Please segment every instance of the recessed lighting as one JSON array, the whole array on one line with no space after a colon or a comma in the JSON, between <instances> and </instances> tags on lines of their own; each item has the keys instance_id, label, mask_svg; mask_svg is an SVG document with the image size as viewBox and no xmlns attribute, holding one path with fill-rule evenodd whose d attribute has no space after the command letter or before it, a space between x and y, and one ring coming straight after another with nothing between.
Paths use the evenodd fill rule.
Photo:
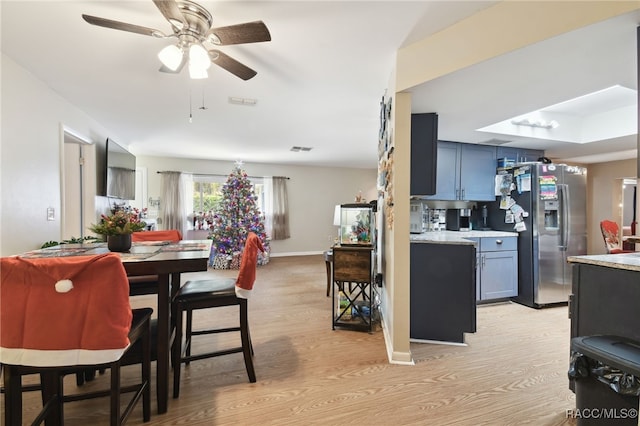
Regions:
<instances>
[{"instance_id":1,"label":"recessed lighting","mask_svg":"<svg viewBox=\"0 0 640 426\"><path fill-rule=\"evenodd\" d=\"M552 120L548 122L544 120L534 120L527 118L523 118L521 119L517 119L511 120L511 124L518 125L527 126L531 127L538 128L550 129L559 127L559 123L555 120Z\"/></svg>"}]
</instances>

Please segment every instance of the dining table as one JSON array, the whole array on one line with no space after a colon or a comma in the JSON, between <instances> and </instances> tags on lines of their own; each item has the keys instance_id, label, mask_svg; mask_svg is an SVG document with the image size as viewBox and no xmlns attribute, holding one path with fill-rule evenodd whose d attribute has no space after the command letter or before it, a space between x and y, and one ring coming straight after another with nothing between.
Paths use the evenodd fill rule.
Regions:
<instances>
[{"instance_id":1,"label":"dining table","mask_svg":"<svg viewBox=\"0 0 640 426\"><path fill-rule=\"evenodd\" d=\"M119 253L128 276L139 276L158 275L157 294L157 367L156 381L157 401L157 414L167 413L168 405L171 343L173 331L171 325L171 295L175 294L180 286L181 273L207 271L212 241L208 240L182 240L178 242L160 241L134 242L128 252ZM97 255L109 252L106 243L82 243L80 244L66 244L30 251L19 256L26 258L34 258ZM135 294L135 281L130 284L130 293Z\"/></svg>"}]
</instances>

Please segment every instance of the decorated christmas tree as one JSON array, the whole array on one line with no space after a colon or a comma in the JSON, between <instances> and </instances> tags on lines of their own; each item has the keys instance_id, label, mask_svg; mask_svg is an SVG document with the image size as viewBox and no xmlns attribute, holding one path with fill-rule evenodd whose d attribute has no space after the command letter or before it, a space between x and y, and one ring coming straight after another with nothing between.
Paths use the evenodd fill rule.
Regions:
<instances>
[{"instance_id":1,"label":"decorated christmas tree","mask_svg":"<svg viewBox=\"0 0 640 426\"><path fill-rule=\"evenodd\" d=\"M208 237L213 240L210 265L217 269L239 269L241 255L248 232L254 232L260 240L266 252L258 254L258 265L268 264L269 256L269 247L264 225L264 218L256 203L257 198L252 184L248 178L246 172L240 168L240 164L236 164L235 168L228 177L222 189L222 199L217 210L214 214L212 227Z\"/></svg>"}]
</instances>

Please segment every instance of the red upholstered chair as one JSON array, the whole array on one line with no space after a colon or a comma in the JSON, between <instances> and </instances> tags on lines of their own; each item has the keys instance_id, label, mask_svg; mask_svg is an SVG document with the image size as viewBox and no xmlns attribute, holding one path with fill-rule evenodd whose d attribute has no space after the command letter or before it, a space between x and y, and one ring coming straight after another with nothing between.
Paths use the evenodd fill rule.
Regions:
<instances>
[{"instance_id":1,"label":"red upholstered chair","mask_svg":"<svg viewBox=\"0 0 640 426\"><path fill-rule=\"evenodd\" d=\"M157 242L164 241L177 242L182 240L182 234L177 230L159 230L157 231L146 231L134 232L132 235L132 242ZM143 276L133 276L129 277L131 295L133 296L151 294L157 294L158 279L157 275L145 275Z\"/></svg>"},{"instance_id":2,"label":"red upholstered chair","mask_svg":"<svg viewBox=\"0 0 640 426\"><path fill-rule=\"evenodd\" d=\"M634 251L630 250L623 250L622 245L620 241L619 234L619 228L616 222L608 220L602 220L600 223L600 227L608 254L631 253Z\"/></svg>"},{"instance_id":3,"label":"red upholstered chair","mask_svg":"<svg viewBox=\"0 0 640 426\"><path fill-rule=\"evenodd\" d=\"M249 331L247 299L251 294L256 274L258 250L264 251L262 244L255 233L249 231L243 251L239 273L237 278L220 278L205 280L187 281L173 298L173 303L176 307L176 336L172 351L172 363L174 371L174 380L173 397L178 399L180 387L180 381L181 363L189 365L190 361L242 352L244 356L245 366L250 382L257 382L252 360L253 352ZM193 310L238 305L239 309L239 326L235 327L200 330L193 331ZM192 355L191 350L193 336L200 335L233 332L240 332L241 346L216 350L211 352ZM182 323L183 312L186 312L185 340L184 351L182 345Z\"/></svg>"},{"instance_id":4,"label":"red upholstered chair","mask_svg":"<svg viewBox=\"0 0 640 426\"><path fill-rule=\"evenodd\" d=\"M177 230L159 230L155 231L146 231L134 232L132 235L132 242L167 241L176 242L182 240L182 234Z\"/></svg>"},{"instance_id":5,"label":"red upholstered chair","mask_svg":"<svg viewBox=\"0 0 640 426\"><path fill-rule=\"evenodd\" d=\"M110 396L110 425L120 425L125 421L141 397L144 421L150 421L150 308L132 310L129 303L129 289L125 270L118 255L110 253L105 255L31 259L12 257L0 259L0 323L0 358L4 371L5 403L5 425L22 425L22 395L21 376L28 374L41 374L43 408L33 423L38 424L44 420L63 425L63 403L99 397ZM111 372L111 389L68 395L64 394L63 375L88 369L110 368ZM123 359L135 347L140 349L141 379L138 384L122 387L120 381L120 369ZM120 403L121 393L135 392L125 410L121 412Z\"/></svg>"}]
</instances>

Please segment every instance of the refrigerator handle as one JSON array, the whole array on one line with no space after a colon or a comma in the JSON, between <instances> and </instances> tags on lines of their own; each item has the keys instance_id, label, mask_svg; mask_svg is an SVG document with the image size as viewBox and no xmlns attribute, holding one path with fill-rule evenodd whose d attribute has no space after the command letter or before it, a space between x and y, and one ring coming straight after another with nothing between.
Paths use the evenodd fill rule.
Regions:
<instances>
[{"instance_id":1,"label":"refrigerator handle","mask_svg":"<svg viewBox=\"0 0 640 426\"><path fill-rule=\"evenodd\" d=\"M564 184L558 184L558 191L560 203L560 251L567 251L569 244L569 236L570 222L569 205L570 207L569 198L570 197L568 185Z\"/></svg>"}]
</instances>

